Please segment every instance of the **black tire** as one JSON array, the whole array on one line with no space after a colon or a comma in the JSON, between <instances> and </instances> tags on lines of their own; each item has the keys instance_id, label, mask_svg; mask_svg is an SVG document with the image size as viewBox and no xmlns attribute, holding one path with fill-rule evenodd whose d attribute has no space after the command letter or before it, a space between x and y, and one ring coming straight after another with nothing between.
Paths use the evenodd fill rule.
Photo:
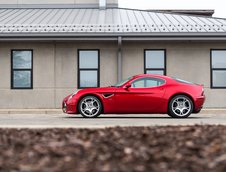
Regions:
<instances>
[{"instance_id":1,"label":"black tire","mask_svg":"<svg viewBox=\"0 0 226 172\"><path fill-rule=\"evenodd\" d=\"M186 118L191 115L191 114L193 111L194 106L192 101L188 96L182 95L178 95L174 97L170 100L168 110L168 115L174 118Z\"/></svg>"},{"instance_id":2,"label":"black tire","mask_svg":"<svg viewBox=\"0 0 226 172\"><path fill-rule=\"evenodd\" d=\"M101 102L97 97L93 96L85 96L85 97L81 99L78 106L78 110L81 115L86 118L93 118L97 117L101 114L102 110L102 104ZM93 104L92 102L93 100ZM87 103L89 104L86 104ZM86 109L88 110L85 110Z\"/></svg>"}]
</instances>

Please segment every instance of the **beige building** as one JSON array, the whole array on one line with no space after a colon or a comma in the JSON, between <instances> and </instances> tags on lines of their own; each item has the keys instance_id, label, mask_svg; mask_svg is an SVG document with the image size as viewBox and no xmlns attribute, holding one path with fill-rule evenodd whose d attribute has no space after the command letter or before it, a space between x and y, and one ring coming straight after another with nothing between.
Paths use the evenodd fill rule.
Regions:
<instances>
[{"instance_id":1,"label":"beige building","mask_svg":"<svg viewBox=\"0 0 226 172\"><path fill-rule=\"evenodd\" d=\"M176 77L204 85L207 98L205 107L220 108L226 107L226 19L215 18L211 17L212 11L149 11L118 8L117 0L51 0L47 1L27 0L15 0L10 1L0 0L1 5L0 12L0 72L1 76L0 89L0 108L60 108L62 99L67 95L77 89L90 87L109 86L124 78L137 74L146 73L157 73Z\"/></svg>"}]
</instances>

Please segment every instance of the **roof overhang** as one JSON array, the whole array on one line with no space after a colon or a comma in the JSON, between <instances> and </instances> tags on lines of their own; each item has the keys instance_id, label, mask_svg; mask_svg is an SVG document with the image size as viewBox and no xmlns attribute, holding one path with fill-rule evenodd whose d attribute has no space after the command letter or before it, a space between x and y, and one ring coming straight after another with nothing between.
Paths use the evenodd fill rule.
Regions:
<instances>
[{"instance_id":1,"label":"roof overhang","mask_svg":"<svg viewBox=\"0 0 226 172\"><path fill-rule=\"evenodd\" d=\"M197 40L203 41L226 40L226 32L218 33L220 32L217 33L100 33L96 34L92 33L0 33L0 41L13 41L24 40L31 41L35 40L46 41L54 41L61 40L59 41L88 40L117 40L119 36L120 37L124 40L133 41L133 40L138 41L138 40L142 41L157 40L165 40L169 41L178 40Z\"/></svg>"}]
</instances>

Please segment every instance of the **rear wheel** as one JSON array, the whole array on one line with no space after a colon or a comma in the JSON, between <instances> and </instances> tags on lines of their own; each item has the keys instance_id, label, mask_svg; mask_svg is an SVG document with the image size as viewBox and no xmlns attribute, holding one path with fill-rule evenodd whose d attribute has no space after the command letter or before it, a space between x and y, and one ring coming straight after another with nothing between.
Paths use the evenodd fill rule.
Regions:
<instances>
[{"instance_id":1,"label":"rear wheel","mask_svg":"<svg viewBox=\"0 0 226 172\"><path fill-rule=\"evenodd\" d=\"M84 117L89 118L93 118L99 116L102 110L102 105L100 101L97 97L93 96L87 96L83 98L79 103L78 110L80 114Z\"/></svg>"},{"instance_id":2,"label":"rear wheel","mask_svg":"<svg viewBox=\"0 0 226 172\"><path fill-rule=\"evenodd\" d=\"M170 102L169 105L169 116L173 117L174 118L187 118L193 111L193 106L194 106L192 101L188 96L182 95L178 95L174 97L173 97Z\"/></svg>"}]
</instances>

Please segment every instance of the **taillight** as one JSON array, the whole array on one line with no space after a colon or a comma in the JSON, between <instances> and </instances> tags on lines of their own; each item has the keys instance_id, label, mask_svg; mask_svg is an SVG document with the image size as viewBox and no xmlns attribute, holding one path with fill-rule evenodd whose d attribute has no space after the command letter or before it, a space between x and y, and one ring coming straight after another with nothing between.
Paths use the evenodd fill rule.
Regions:
<instances>
[{"instance_id":1,"label":"taillight","mask_svg":"<svg viewBox=\"0 0 226 172\"><path fill-rule=\"evenodd\" d=\"M201 95L202 96L204 96L204 90Z\"/></svg>"},{"instance_id":2,"label":"taillight","mask_svg":"<svg viewBox=\"0 0 226 172\"><path fill-rule=\"evenodd\" d=\"M201 96L204 96L204 88L202 86L202 92Z\"/></svg>"}]
</instances>

